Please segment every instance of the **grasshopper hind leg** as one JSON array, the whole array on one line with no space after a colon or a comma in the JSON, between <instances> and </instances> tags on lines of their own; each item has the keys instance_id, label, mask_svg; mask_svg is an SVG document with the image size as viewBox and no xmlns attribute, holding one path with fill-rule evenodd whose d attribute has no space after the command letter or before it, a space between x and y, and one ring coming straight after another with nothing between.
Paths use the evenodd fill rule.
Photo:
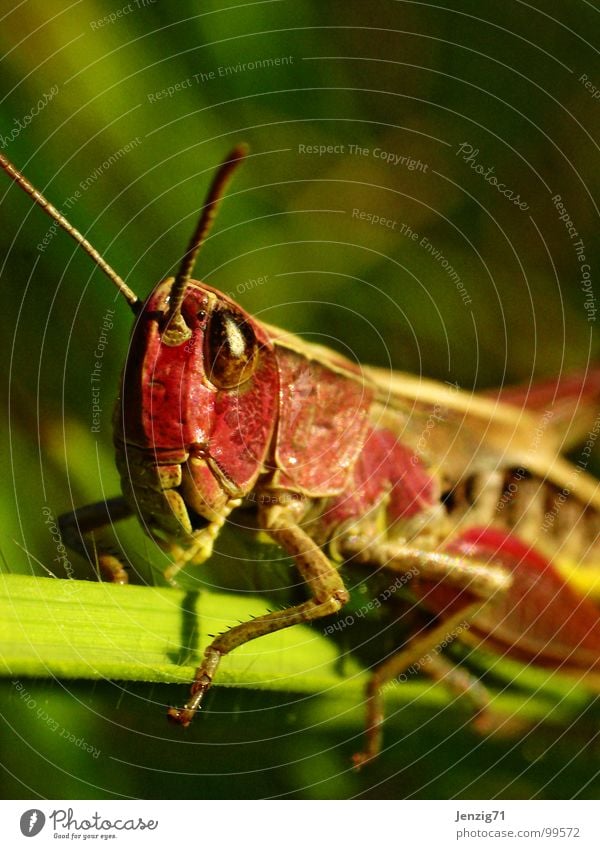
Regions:
<instances>
[{"instance_id":1,"label":"grasshopper hind leg","mask_svg":"<svg viewBox=\"0 0 600 849\"><path fill-rule=\"evenodd\" d=\"M458 631L467 628L471 620L485 604L498 594L502 595L508 591L512 582L511 575L502 567L453 553L429 551L389 542L378 543L357 535L346 537L340 546L345 556L359 562L375 564L387 571L406 576L408 582L415 581L437 589L445 595L447 604L436 625L428 630L412 637L405 646L375 667L366 692L366 737L364 750L354 756L355 767L359 768L378 755L381 747L382 727L384 715L384 693L386 686L408 670L423 672L438 680L442 680L455 692L468 697L475 711L476 725L483 730L487 721L487 698L484 688L462 670L456 670L440 656L441 649L456 637Z\"/></svg>"},{"instance_id":2,"label":"grasshopper hind leg","mask_svg":"<svg viewBox=\"0 0 600 849\"><path fill-rule=\"evenodd\" d=\"M71 512L63 514L57 519L62 537L66 546L79 554L91 563L97 562L98 569L101 576L106 581L118 584L128 584L128 576L122 561L115 554L104 549L96 550L86 538L94 532L110 526L114 523L132 515L132 511L124 498L120 496L108 500L88 505Z\"/></svg>"},{"instance_id":3,"label":"grasshopper hind leg","mask_svg":"<svg viewBox=\"0 0 600 849\"><path fill-rule=\"evenodd\" d=\"M409 676L405 674L413 670L443 684L452 695L468 705L471 711L470 726L477 734L484 735L498 733L510 736L527 729L527 724L498 712L491 705L490 695L486 687L476 676L439 653L439 641L451 636L453 624L447 620L438 630L429 632L428 637L393 655L375 669L367 686L366 699L367 718L364 750L352 756L357 769L377 757L381 749L384 714L384 694L392 683L399 684ZM456 619L464 622L469 616L464 610Z\"/></svg>"},{"instance_id":4,"label":"grasshopper hind leg","mask_svg":"<svg viewBox=\"0 0 600 849\"><path fill-rule=\"evenodd\" d=\"M480 605L477 601L422 634L411 639L405 647L394 653L374 668L366 689L366 728L364 749L353 756L354 765L358 769L376 757L381 750L382 730L385 715L384 708L385 691L392 682L396 682L408 670L428 673L428 666L436 661L440 646L448 642L457 628L461 626ZM450 665L437 669L444 669L444 674L448 675ZM436 673L431 669L434 678ZM484 707L483 701L480 708Z\"/></svg>"}]
</instances>

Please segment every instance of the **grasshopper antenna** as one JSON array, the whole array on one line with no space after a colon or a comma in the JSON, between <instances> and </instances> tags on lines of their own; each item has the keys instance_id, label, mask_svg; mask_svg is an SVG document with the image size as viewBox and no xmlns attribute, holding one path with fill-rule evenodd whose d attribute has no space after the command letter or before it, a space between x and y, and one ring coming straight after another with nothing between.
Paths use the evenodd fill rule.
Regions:
<instances>
[{"instance_id":1,"label":"grasshopper antenna","mask_svg":"<svg viewBox=\"0 0 600 849\"><path fill-rule=\"evenodd\" d=\"M133 311L137 314L139 310L139 299L121 278L103 258L100 254L82 234L74 227L69 222L25 177L4 155L0 152L0 166L34 201L43 210L61 226L63 230L75 240L110 279L128 302Z\"/></svg>"},{"instance_id":2,"label":"grasshopper antenna","mask_svg":"<svg viewBox=\"0 0 600 849\"><path fill-rule=\"evenodd\" d=\"M233 149L222 163L212 182L196 228L191 239L170 292L170 304L169 311L165 320L165 332L173 336L173 342L178 337L189 335L181 317L181 309L187 284L190 280L198 254L210 231L227 186L234 172L248 154L249 149L246 144L240 144Z\"/></svg>"}]
</instances>

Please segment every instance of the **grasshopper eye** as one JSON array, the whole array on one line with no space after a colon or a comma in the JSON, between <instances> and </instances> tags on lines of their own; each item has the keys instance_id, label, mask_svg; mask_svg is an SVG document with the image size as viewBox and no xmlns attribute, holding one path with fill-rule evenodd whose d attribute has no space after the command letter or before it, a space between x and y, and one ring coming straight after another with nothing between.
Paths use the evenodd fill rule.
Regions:
<instances>
[{"instance_id":1,"label":"grasshopper eye","mask_svg":"<svg viewBox=\"0 0 600 849\"><path fill-rule=\"evenodd\" d=\"M207 375L212 383L219 389L229 389L240 385L250 378L255 369L258 344L253 330L249 322L240 315L229 309L217 307L210 316L205 337L205 358Z\"/></svg>"}]
</instances>

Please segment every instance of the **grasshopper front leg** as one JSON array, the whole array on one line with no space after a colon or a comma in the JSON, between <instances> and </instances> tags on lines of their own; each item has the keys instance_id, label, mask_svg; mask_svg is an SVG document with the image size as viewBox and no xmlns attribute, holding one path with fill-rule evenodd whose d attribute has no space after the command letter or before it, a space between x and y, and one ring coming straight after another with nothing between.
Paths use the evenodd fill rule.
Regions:
<instances>
[{"instance_id":1,"label":"grasshopper front leg","mask_svg":"<svg viewBox=\"0 0 600 849\"><path fill-rule=\"evenodd\" d=\"M189 700L182 709L172 708L168 709L168 716L173 722L187 727L200 707L204 695L210 687L222 657L246 642L293 625L309 622L336 613L348 600L349 596L337 571L315 542L300 528L292 511L278 505L266 509L263 514L265 530L294 558L297 568L311 593L312 598L304 603L258 617L235 627L214 639L205 651L203 661L196 671Z\"/></svg>"},{"instance_id":2,"label":"grasshopper front leg","mask_svg":"<svg viewBox=\"0 0 600 849\"><path fill-rule=\"evenodd\" d=\"M124 498L122 496L85 506L74 511L61 515L58 520L60 530L65 545L88 560L92 560L85 543L85 535L109 526L132 515L132 511ZM97 555L98 566L102 575L110 582L121 584L128 584L128 576L121 561L111 553L99 551Z\"/></svg>"}]
</instances>

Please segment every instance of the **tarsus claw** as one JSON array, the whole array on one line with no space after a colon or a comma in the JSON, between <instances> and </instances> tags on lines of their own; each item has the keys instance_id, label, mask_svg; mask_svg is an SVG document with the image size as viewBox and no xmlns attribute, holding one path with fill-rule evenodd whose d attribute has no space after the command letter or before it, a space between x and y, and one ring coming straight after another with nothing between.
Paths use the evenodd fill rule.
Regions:
<instances>
[{"instance_id":1,"label":"tarsus claw","mask_svg":"<svg viewBox=\"0 0 600 849\"><path fill-rule=\"evenodd\" d=\"M188 710L170 707L167 712L167 717L171 723L184 727L188 727L191 723L194 713Z\"/></svg>"},{"instance_id":2,"label":"tarsus claw","mask_svg":"<svg viewBox=\"0 0 600 849\"><path fill-rule=\"evenodd\" d=\"M357 772L358 771L375 757L375 756L366 752L357 752L352 757L354 768Z\"/></svg>"}]
</instances>

